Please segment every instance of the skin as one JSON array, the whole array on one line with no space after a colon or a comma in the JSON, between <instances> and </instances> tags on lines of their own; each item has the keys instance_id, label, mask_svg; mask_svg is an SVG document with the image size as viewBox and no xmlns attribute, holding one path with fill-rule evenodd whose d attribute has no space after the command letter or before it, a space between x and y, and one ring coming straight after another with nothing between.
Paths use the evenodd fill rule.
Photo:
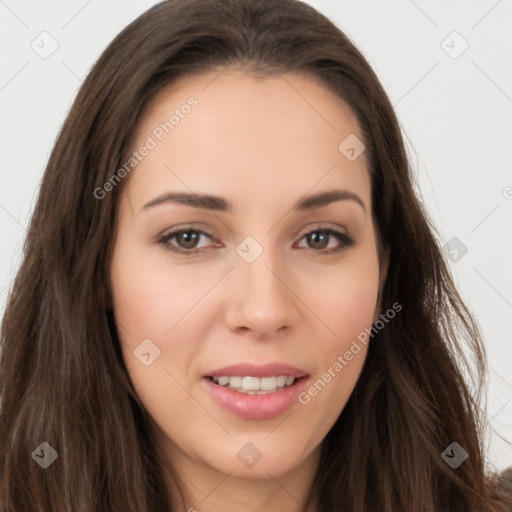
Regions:
<instances>
[{"instance_id":1,"label":"skin","mask_svg":"<svg viewBox=\"0 0 512 512\"><path fill-rule=\"evenodd\" d=\"M266 512L303 510L318 466L322 441L342 411L360 375L367 351L364 347L307 405L296 402L291 410L272 420L244 420L220 407L203 387L201 377L207 372L230 364L248 361L258 364L280 361L306 370L313 384L381 313L376 301L386 273L379 266L375 228L371 212L371 184L365 154L350 162L337 147L351 133L364 140L358 122L348 105L312 77L293 74L259 80L241 70L231 69L181 78L155 96L140 119L132 147L139 148L156 127L193 95L199 103L137 166L124 181L118 208L118 228L111 268L114 309L125 364L140 399L154 421L154 436L182 482L185 499L178 504L180 510ZM206 193L221 196L233 203L233 212L220 212L167 202L144 210L142 206L167 191ZM168 251L158 239L177 228L201 229L212 236L198 238L199 253L188 255ZM305 195L336 189L348 190L362 199L364 210L355 200L341 200L311 211L295 212L291 206ZM340 242L331 235L322 247L306 234L327 226L355 238L355 244L325 255L320 250L340 247ZM145 366L133 353L143 339L149 339L162 351L150 366ZM253 263L247 263L235 250L248 235L254 238L264 250ZM236 455L250 441L263 454L256 464L247 468ZM174 237L166 246L186 248L194 245ZM305 510L317 510L314 498ZM166 472L169 490L174 482Z\"/></svg>"}]
</instances>

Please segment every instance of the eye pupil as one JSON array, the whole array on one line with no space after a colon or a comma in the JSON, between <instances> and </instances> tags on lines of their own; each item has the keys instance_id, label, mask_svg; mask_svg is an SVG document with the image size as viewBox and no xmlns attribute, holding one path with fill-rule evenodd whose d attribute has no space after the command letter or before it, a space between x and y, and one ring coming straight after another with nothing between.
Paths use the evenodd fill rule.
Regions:
<instances>
[{"instance_id":1,"label":"eye pupil","mask_svg":"<svg viewBox=\"0 0 512 512\"><path fill-rule=\"evenodd\" d=\"M179 245L184 240L186 244L190 244L192 245L187 245L181 247L189 249L194 248L198 241L200 235L196 232L190 231L186 231L188 232L183 232L176 235L176 239Z\"/></svg>"},{"instance_id":2,"label":"eye pupil","mask_svg":"<svg viewBox=\"0 0 512 512\"><path fill-rule=\"evenodd\" d=\"M316 231L318 232L313 232L309 234L308 235L308 243L312 243L313 248L318 248L322 249L326 247L327 246L326 241L327 243L329 238L326 233Z\"/></svg>"}]
</instances>

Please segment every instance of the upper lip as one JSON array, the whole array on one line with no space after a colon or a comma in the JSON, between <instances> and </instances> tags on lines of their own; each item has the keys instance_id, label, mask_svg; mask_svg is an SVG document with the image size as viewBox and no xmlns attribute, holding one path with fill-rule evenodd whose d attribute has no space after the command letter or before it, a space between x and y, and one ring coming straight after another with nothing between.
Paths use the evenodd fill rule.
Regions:
<instances>
[{"instance_id":1,"label":"upper lip","mask_svg":"<svg viewBox=\"0 0 512 512\"><path fill-rule=\"evenodd\" d=\"M237 364L233 364L210 372L204 375L207 377L234 376L270 377L275 376L288 376L298 378L308 375L305 371L291 365L282 363L270 363L262 365L256 365L252 363L241 363Z\"/></svg>"}]
</instances>

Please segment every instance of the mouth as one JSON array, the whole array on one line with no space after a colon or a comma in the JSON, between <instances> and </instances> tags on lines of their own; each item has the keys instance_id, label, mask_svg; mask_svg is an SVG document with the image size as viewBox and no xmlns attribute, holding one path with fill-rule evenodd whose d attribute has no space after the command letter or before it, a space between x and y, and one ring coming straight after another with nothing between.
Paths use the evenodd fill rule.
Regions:
<instances>
[{"instance_id":1,"label":"mouth","mask_svg":"<svg viewBox=\"0 0 512 512\"><path fill-rule=\"evenodd\" d=\"M297 372L296 376L278 374L270 376L266 370L264 376L259 376L243 374L237 375L226 375L221 372L216 375L207 375L201 379L205 390L210 399L224 410L245 420L270 420L281 416L298 404L298 396L307 384L310 375Z\"/></svg>"},{"instance_id":2,"label":"mouth","mask_svg":"<svg viewBox=\"0 0 512 512\"><path fill-rule=\"evenodd\" d=\"M220 387L232 390L236 392L251 395L260 395L271 394L282 391L291 387L299 381L306 378L308 376L297 377L282 375L265 377L245 376L211 376L205 377Z\"/></svg>"}]
</instances>

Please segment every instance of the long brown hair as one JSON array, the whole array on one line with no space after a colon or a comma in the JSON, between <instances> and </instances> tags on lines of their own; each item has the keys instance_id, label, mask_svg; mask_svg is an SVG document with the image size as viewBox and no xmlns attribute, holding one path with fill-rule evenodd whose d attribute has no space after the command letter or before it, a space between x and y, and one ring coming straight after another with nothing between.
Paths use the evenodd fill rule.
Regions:
<instances>
[{"instance_id":1,"label":"long brown hair","mask_svg":"<svg viewBox=\"0 0 512 512\"><path fill-rule=\"evenodd\" d=\"M286 73L305 73L318 78L351 106L362 127L372 181L372 208L382 247L389 253L390 263L382 297L382 311L399 301L404 310L371 340L364 369L348 403L322 444L322 458L314 483L320 512L487 511L498 510L497 479L486 476L482 443L484 420L478 407L485 375L485 357L477 326L456 291L430 221L416 195L400 129L389 98L369 64L345 34L312 7L295 0L170 0L158 3L124 29L106 49L85 80L61 130L48 163L26 239L22 264L13 285L2 324L0 374L0 507L3 512L53 511L152 512L172 510L170 492L164 485L160 454L149 434L151 419L136 395L122 358L112 312L109 266L116 233L116 207L123 182L99 199L96 193L122 165L139 118L151 98L179 76L236 66L267 77ZM452 469L440 455L454 441L470 455L457 469ZM46 441L58 454L57 460L44 470L30 455Z\"/></svg>"}]
</instances>

